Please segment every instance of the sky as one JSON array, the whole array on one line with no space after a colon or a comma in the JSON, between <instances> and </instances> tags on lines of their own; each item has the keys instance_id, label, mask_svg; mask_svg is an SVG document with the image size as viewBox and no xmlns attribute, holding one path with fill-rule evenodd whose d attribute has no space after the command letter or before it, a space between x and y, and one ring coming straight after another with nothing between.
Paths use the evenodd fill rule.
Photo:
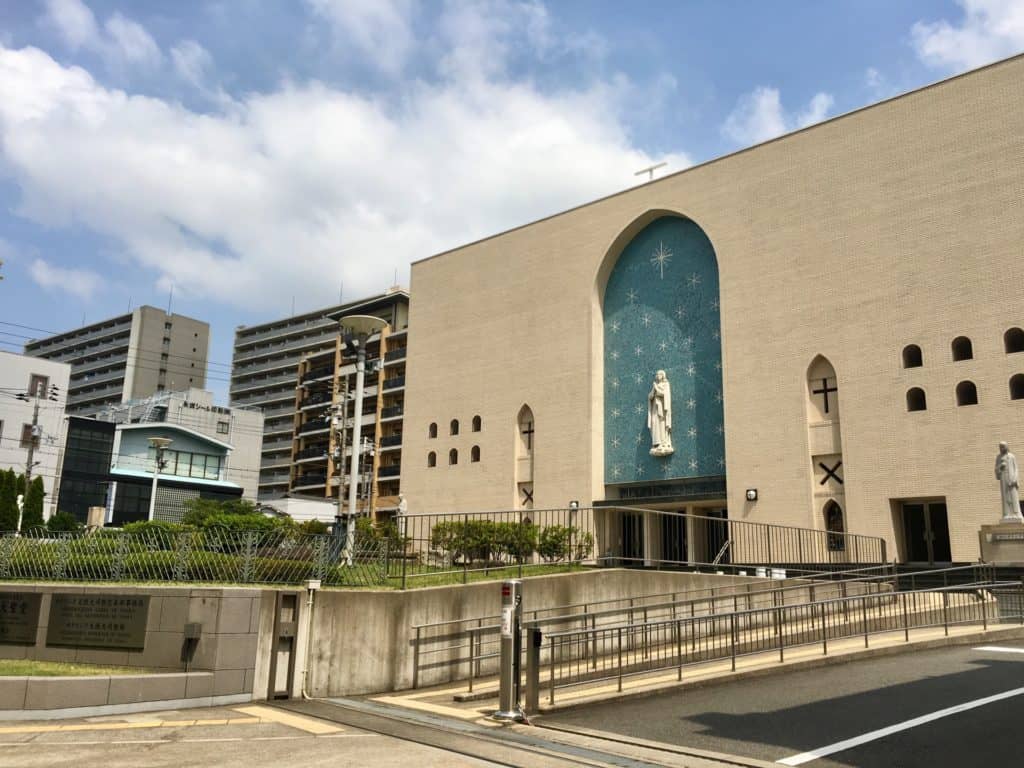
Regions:
<instances>
[{"instance_id":1,"label":"sky","mask_svg":"<svg viewBox=\"0 0 1024 768\"><path fill-rule=\"evenodd\" d=\"M1024 0L786 0L770 4L753 0L475 0L175 0L0 0L0 319L0 349L19 351L27 338L70 329L150 303L212 324L208 387L226 401L234 329L378 293L396 283L408 287L410 262L643 182L634 172L661 161L667 174L1024 51Z\"/></svg>"}]
</instances>

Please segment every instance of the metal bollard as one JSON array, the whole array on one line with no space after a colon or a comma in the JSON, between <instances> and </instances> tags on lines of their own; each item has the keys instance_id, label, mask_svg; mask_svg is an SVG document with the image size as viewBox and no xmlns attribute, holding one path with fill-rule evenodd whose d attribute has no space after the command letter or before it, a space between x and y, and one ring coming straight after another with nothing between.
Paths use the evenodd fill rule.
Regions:
<instances>
[{"instance_id":1,"label":"metal bollard","mask_svg":"<svg viewBox=\"0 0 1024 768\"><path fill-rule=\"evenodd\" d=\"M516 578L502 583L502 599L499 680L499 710L492 715L493 719L502 721L523 722L525 718L520 702L522 634L522 582Z\"/></svg>"}]
</instances>

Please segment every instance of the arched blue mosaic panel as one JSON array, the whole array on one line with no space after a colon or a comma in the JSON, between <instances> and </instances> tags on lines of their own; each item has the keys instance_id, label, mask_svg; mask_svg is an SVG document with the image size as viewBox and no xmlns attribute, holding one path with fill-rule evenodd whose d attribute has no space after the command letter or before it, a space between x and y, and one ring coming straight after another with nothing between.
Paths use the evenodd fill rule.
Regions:
<instances>
[{"instance_id":1,"label":"arched blue mosaic panel","mask_svg":"<svg viewBox=\"0 0 1024 768\"><path fill-rule=\"evenodd\" d=\"M605 450L605 482L610 484L725 475L718 268L713 247L701 228L689 220L677 217L661 217L646 227L624 248L608 280L604 300ZM649 456L651 445L647 424L648 394L657 370L665 370L672 389L672 456Z\"/></svg>"}]
</instances>

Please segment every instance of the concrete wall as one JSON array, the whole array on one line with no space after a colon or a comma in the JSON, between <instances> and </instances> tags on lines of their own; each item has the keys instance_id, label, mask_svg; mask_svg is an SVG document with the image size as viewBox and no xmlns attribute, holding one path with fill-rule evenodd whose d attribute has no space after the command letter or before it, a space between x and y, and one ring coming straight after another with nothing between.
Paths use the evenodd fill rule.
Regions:
<instances>
[{"instance_id":1,"label":"concrete wall","mask_svg":"<svg viewBox=\"0 0 1024 768\"><path fill-rule=\"evenodd\" d=\"M333 696L408 689L412 687L414 654L412 625L496 615L500 612L500 581L465 585L397 591L322 591L317 594L312 624L312 636L317 639L310 655L310 694L316 696ZM658 593L691 590L735 584L780 584L766 579L701 574L622 570L604 570L581 573L524 578L524 610ZM451 679L451 669L446 666L420 673L419 685L437 684ZM296 668L303 668L301 659Z\"/></svg>"},{"instance_id":2,"label":"concrete wall","mask_svg":"<svg viewBox=\"0 0 1024 768\"><path fill-rule=\"evenodd\" d=\"M134 667L147 670L165 672L207 671L212 673L207 691L201 695L214 696L248 693L254 691L261 611L273 612L273 591L269 603L261 599L263 590L225 587L213 588L187 588L148 586L85 587L8 583L0 586L0 591L41 592L42 596L36 641L34 646L0 645L0 658L27 659ZM46 647L46 640L51 594L66 593L97 595L150 595L144 651ZM202 624L200 640L187 670L181 658L185 623L198 622Z\"/></svg>"}]
</instances>

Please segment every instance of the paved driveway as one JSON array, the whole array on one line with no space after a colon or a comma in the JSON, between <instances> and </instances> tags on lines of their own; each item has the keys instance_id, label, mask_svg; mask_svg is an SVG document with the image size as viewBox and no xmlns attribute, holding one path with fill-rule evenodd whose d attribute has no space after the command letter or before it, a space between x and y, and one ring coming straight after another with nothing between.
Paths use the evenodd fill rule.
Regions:
<instances>
[{"instance_id":1,"label":"paved driveway","mask_svg":"<svg viewBox=\"0 0 1024 768\"><path fill-rule=\"evenodd\" d=\"M848 663L825 668L593 706L546 716L548 722L614 732L622 735L815 768L831 766L897 766L907 768L1020 765L1024 754L1021 721L1024 710L1024 641L1010 641L994 647L954 647Z\"/></svg>"}]
</instances>

